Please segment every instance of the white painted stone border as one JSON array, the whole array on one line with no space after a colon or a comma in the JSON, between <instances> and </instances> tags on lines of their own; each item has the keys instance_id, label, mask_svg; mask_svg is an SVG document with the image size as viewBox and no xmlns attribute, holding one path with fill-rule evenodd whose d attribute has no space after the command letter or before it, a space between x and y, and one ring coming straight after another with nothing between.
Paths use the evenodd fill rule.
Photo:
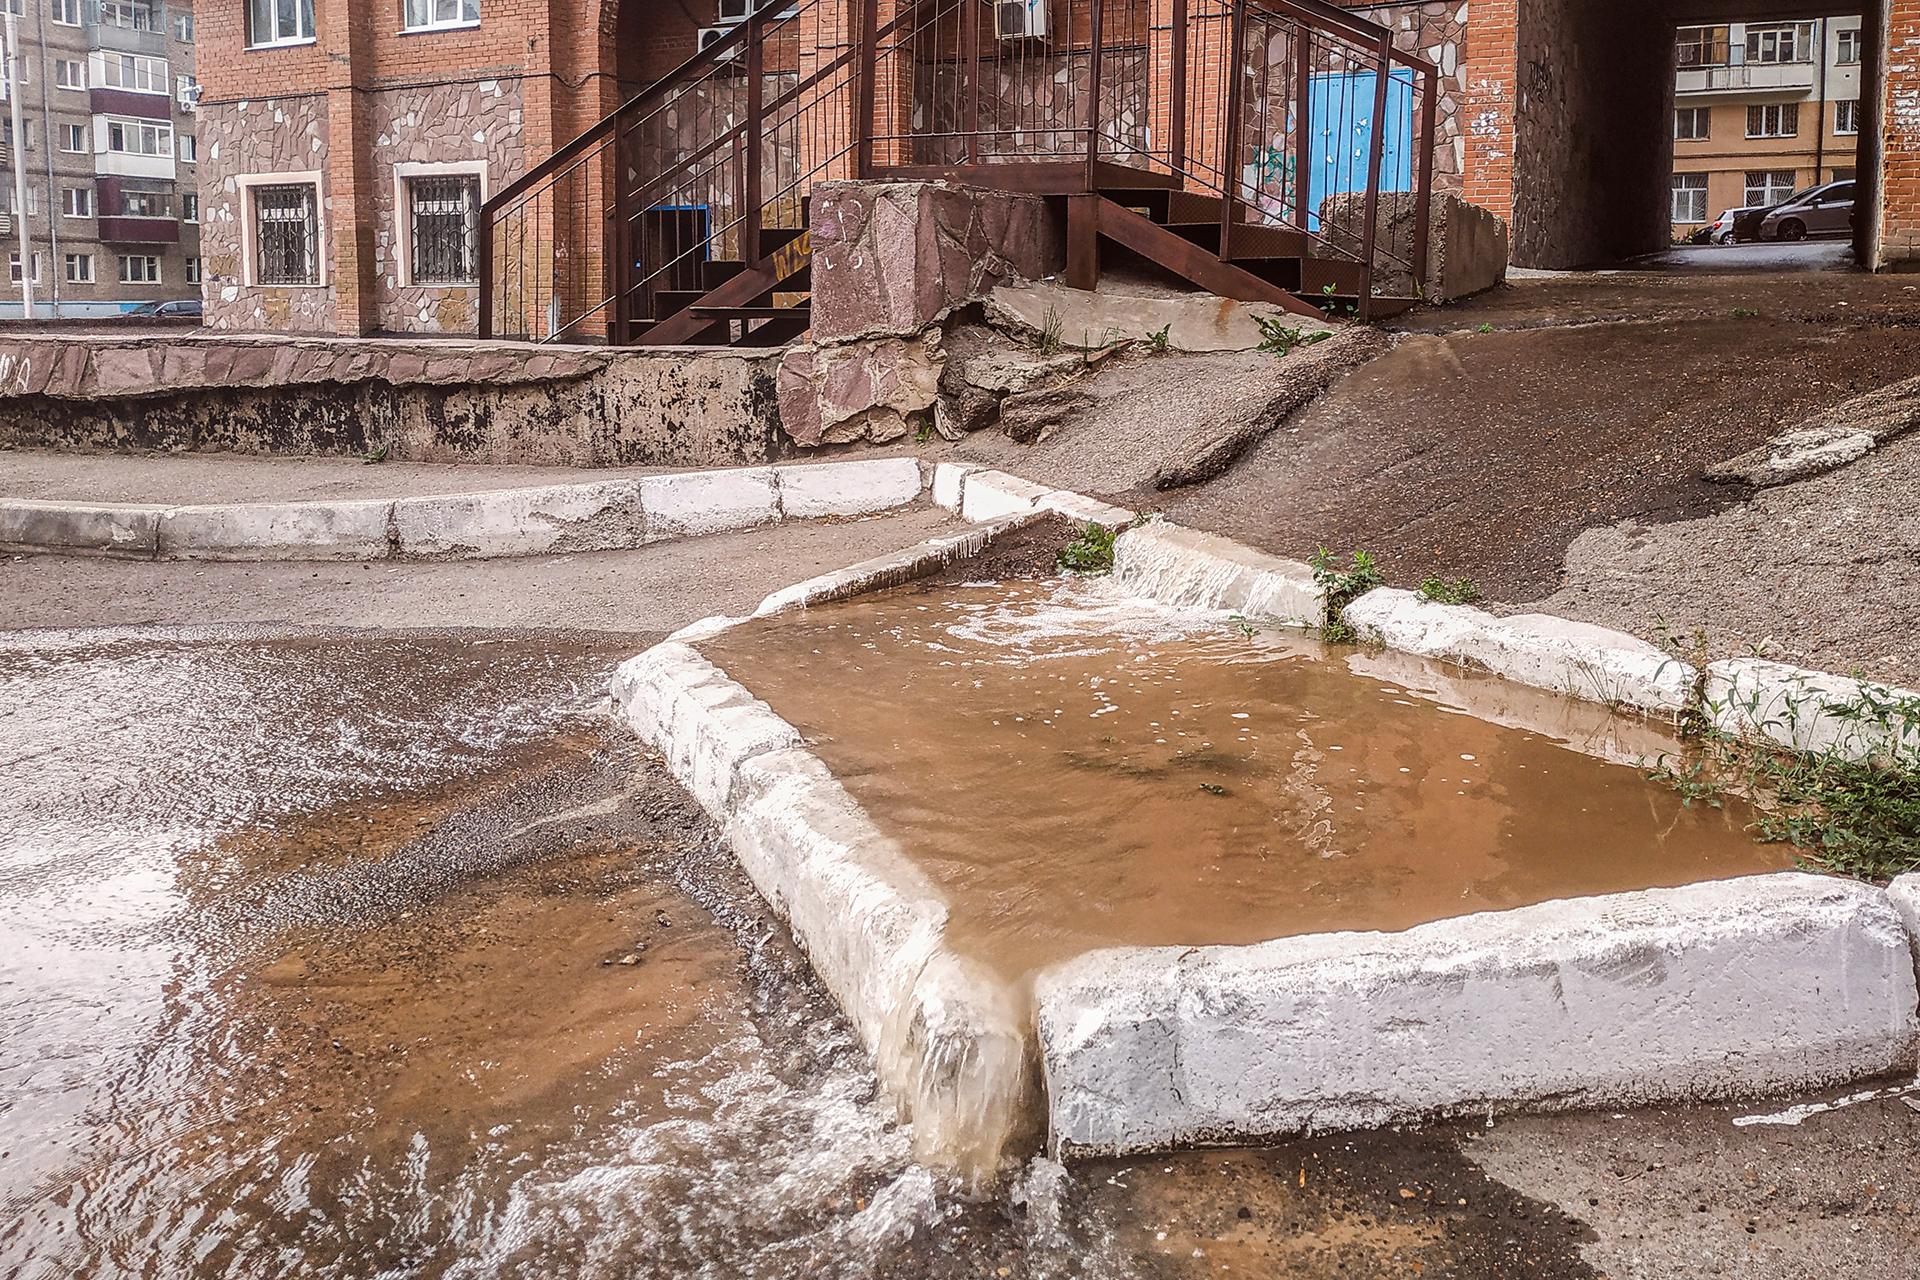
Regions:
<instances>
[{"instance_id":1,"label":"white painted stone border","mask_svg":"<svg viewBox=\"0 0 1920 1280\"><path fill-rule=\"evenodd\" d=\"M919 501L927 486L918 458L904 457L627 476L578 483L402 498L206 505L82 504L0 499L0 551L98 555L158 560L332 560L489 558L632 548L670 539L771 525L783 520L870 515Z\"/></svg>"},{"instance_id":2,"label":"white painted stone border","mask_svg":"<svg viewBox=\"0 0 1920 1280\"><path fill-rule=\"evenodd\" d=\"M1885 891L1837 878L1785 873L1667 889L1576 899L1434 922L1402 932L1316 934L1242 947L1122 949L1091 953L1048 970L1037 982L1039 1037L1053 1146L1059 1154L1118 1154L1504 1110L1637 1105L1760 1096L1915 1068L1920 1036L1909 931Z\"/></svg>"},{"instance_id":3,"label":"white painted stone border","mask_svg":"<svg viewBox=\"0 0 1920 1280\"><path fill-rule=\"evenodd\" d=\"M992 1174L1015 1125L1030 1114L1033 1074L1025 1012L1004 985L944 945L947 905L941 891L871 820L788 723L690 646L670 639L621 665L612 682L613 698L639 737L662 752L671 771L717 822L749 878L797 941L873 1056L878 1074L913 1126L917 1152L982 1177Z\"/></svg>"},{"instance_id":4,"label":"white painted stone border","mask_svg":"<svg viewBox=\"0 0 1920 1280\"><path fill-rule=\"evenodd\" d=\"M1810 754L1920 768L1920 693L1753 657L1709 663L1702 691L1702 710L1714 727L1734 736Z\"/></svg>"}]
</instances>

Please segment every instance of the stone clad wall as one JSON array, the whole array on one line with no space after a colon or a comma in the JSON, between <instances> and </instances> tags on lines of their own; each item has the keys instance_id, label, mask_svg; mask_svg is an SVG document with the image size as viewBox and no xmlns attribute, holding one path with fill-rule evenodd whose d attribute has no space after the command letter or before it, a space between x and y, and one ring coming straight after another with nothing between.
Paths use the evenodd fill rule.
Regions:
<instances>
[{"instance_id":1,"label":"stone clad wall","mask_svg":"<svg viewBox=\"0 0 1920 1280\"><path fill-rule=\"evenodd\" d=\"M1434 63L1439 71L1435 123L1434 191L1438 194L1461 194L1466 160L1462 110L1467 84L1466 46L1469 16L1468 0L1428 0L1424 3L1354 6L1357 13L1394 31L1396 47Z\"/></svg>"},{"instance_id":2,"label":"stone clad wall","mask_svg":"<svg viewBox=\"0 0 1920 1280\"><path fill-rule=\"evenodd\" d=\"M375 308L377 328L389 332L473 333L477 331L478 287L400 285L408 222L397 202L396 166L409 163L486 162L488 195L503 189L525 173L527 157L520 135L524 119L521 81L484 80L472 85L441 85L371 94L369 105L375 179L371 200L374 230Z\"/></svg>"},{"instance_id":3,"label":"stone clad wall","mask_svg":"<svg viewBox=\"0 0 1920 1280\"><path fill-rule=\"evenodd\" d=\"M327 287L249 287L244 284L242 221L246 196L236 181L246 175L326 170L328 125L324 98L306 96L252 100L204 107L199 114L205 322L212 329L283 332L327 332L336 326L333 291ZM319 251L324 261L333 258L333 228L330 218L323 227Z\"/></svg>"}]
</instances>

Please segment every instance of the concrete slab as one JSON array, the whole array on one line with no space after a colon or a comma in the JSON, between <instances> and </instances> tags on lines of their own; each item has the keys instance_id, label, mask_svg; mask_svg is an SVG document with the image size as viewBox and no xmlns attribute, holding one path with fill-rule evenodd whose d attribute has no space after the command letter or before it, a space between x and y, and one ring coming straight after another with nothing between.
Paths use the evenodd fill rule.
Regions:
<instances>
[{"instance_id":1,"label":"concrete slab","mask_svg":"<svg viewBox=\"0 0 1920 1280\"><path fill-rule=\"evenodd\" d=\"M0 501L0 550L11 552L49 552L72 555L98 555L146 559L155 556L158 544L158 524L163 508L126 505L86 504L13 499Z\"/></svg>"},{"instance_id":2,"label":"concrete slab","mask_svg":"<svg viewBox=\"0 0 1920 1280\"><path fill-rule=\"evenodd\" d=\"M688 473L648 477L640 481L641 501L646 514L648 542L774 523L780 516L778 484L772 468L743 468L730 470Z\"/></svg>"},{"instance_id":3,"label":"concrete slab","mask_svg":"<svg viewBox=\"0 0 1920 1280\"><path fill-rule=\"evenodd\" d=\"M892 458L776 467L781 514L787 519L866 515L918 501L924 487L919 464L913 457Z\"/></svg>"},{"instance_id":4,"label":"concrete slab","mask_svg":"<svg viewBox=\"0 0 1920 1280\"><path fill-rule=\"evenodd\" d=\"M1622 632L1539 614L1499 617L1473 607L1437 604L1412 591L1382 587L1347 605L1343 617L1357 634L1397 650L1469 664L1522 683L1592 701L1627 705L1654 714L1677 715L1689 705L1697 673L1693 668L1651 644Z\"/></svg>"},{"instance_id":5,"label":"concrete slab","mask_svg":"<svg viewBox=\"0 0 1920 1280\"><path fill-rule=\"evenodd\" d=\"M1716 728L1739 737L1820 755L1832 753L1849 760L1872 760L1920 765L1920 692L1749 657L1710 663L1703 691L1704 711Z\"/></svg>"},{"instance_id":6,"label":"concrete slab","mask_svg":"<svg viewBox=\"0 0 1920 1280\"><path fill-rule=\"evenodd\" d=\"M1855 882L1792 873L1556 903L1438 922L1396 934L1321 934L1238 948L1113 950L1051 969L1037 982L1038 1026L1054 1146L1063 1153L1110 1154L1530 1107L1552 1109L1752 1096L1914 1069L1920 1045L1915 973L1905 928L1885 892Z\"/></svg>"},{"instance_id":7,"label":"concrete slab","mask_svg":"<svg viewBox=\"0 0 1920 1280\"><path fill-rule=\"evenodd\" d=\"M407 498L392 503L399 553L410 558L430 559L536 555L558 550L630 549L648 541L639 477L589 483Z\"/></svg>"},{"instance_id":8,"label":"concrete slab","mask_svg":"<svg viewBox=\"0 0 1920 1280\"><path fill-rule=\"evenodd\" d=\"M198 560L363 560L384 558L390 553L389 528L392 502L362 501L176 507L163 512L158 521L156 556L163 559Z\"/></svg>"},{"instance_id":9,"label":"concrete slab","mask_svg":"<svg viewBox=\"0 0 1920 1280\"><path fill-rule=\"evenodd\" d=\"M1262 553L1222 538L1159 520L1122 533L1115 543L1115 580L1129 590L1171 606L1229 611L1254 620L1301 627L1318 627L1324 612L1324 596L1308 565Z\"/></svg>"}]
</instances>

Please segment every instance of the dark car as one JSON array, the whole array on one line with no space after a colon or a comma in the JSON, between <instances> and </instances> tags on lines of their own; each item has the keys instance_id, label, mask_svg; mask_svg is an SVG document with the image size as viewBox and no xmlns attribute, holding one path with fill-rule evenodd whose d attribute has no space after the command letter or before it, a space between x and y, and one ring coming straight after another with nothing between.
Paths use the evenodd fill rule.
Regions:
<instances>
[{"instance_id":1,"label":"dark car","mask_svg":"<svg viewBox=\"0 0 1920 1280\"><path fill-rule=\"evenodd\" d=\"M200 319L203 315L203 302L199 299L181 299L143 303L122 313L120 319L131 320L180 319Z\"/></svg>"},{"instance_id":2,"label":"dark car","mask_svg":"<svg viewBox=\"0 0 1920 1280\"><path fill-rule=\"evenodd\" d=\"M1760 224L1759 235L1762 240L1796 241L1812 236L1849 235L1853 228L1855 181L1847 179L1816 186L1800 193L1767 211Z\"/></svg>"},{"instance_id":3,"label":"dark car","mask_svg":"<svg viewBox=\"0 0 1920 1280\"><path fill-rule=\"evenodd\" d=\"M1773 206L1751 206L1725 210L1706 228L1709 242L1717 244L1730 244L1758 240L1761 221Z\"/></svg>"}]
</instances>

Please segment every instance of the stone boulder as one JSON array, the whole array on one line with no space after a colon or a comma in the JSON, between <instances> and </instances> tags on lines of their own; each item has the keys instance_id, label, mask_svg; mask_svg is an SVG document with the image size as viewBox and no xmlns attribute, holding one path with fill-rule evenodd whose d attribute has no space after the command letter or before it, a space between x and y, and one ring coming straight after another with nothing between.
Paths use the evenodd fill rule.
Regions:
<instances>
[{"instance_id":1,"label":"stone boulder","mask_svg":"<svg viewBox=\"0 0 1920 1280\"><path fill-rule=\"evenodd\" d=\"M1411 270L1418 224L1419 203L1413 192L1382 192L1377 214L1375 240L1379 251L1374 272L1374 294L1383 297L1419 297L1429 302L1444 302L1464 298L1497 285L1504 280L1510 254L1507 224L1491 212L1446 193L1430 196L1425 281L1415 282ZM1319 207L1324 250L1344 257L1357 254L1364 238L1365 201L1362 192L1343 192L1327 196Z\"/></svg>"}]
</instances>

